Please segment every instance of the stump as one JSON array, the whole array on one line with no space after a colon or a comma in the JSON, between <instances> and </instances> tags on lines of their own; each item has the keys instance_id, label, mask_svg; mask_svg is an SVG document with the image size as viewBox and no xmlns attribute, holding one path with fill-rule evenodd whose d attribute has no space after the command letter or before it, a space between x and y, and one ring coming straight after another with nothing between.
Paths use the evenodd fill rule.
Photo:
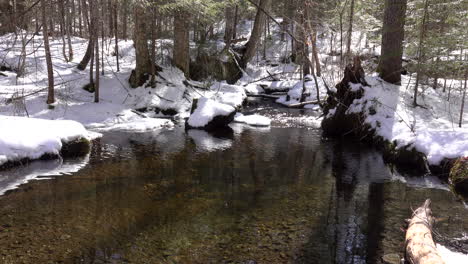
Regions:
<instances>
[{"instance_id":1,"label":"stump","mask_svg":"<svg viewBox=\"0 0 468 264\"><path fill-rule=\"evenodd\" d=\"M361 84L364 86L368 86L365 80L365 74L361 64L360 57L356 56L352 65L351 64L347 65L344 72L344 76L341 82L336 85L337 90L336 93L330 93L325 105L324 110L325 117L322 122L322 127L323 131L326 136L343 136L349 134L353 134L360 138L360 133L363 128L361 124L364 119L361 113L346 114L346 112L355 99L360 99L363 95L363 89L356 91L352 91L349 83ZM333 109L334 113L330 116L328 115Z\"/></svg>"},{"instance_id":2,"label":"stump","mask_svg":"<svg viewBox=\"0 0 468 264\"><path fill-rule=\"evenodd\" d=\"M406 234L406 260L413 264L443 264L445 263L439 254L432 237L432 226L434 221L430 207L430 201L428 198L423 205L415 210L409 224Z\"/></svg>"}]
</instances>

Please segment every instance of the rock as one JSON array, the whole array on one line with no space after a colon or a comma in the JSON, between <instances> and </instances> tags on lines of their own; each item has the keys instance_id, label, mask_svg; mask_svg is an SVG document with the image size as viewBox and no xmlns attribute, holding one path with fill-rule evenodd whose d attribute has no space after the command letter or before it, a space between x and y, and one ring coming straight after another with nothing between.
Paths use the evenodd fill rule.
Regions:
<instances>
[{"instance_id":1,"label":"rock","mask_svg":"<svg viewBox=\"0 0 468 264\"><path fill-rule=\"evenodd\" d=\"M79 138L75 140L72 140L74 141L64 143L60 152L62 157L72 158L75 157L79 157L84 156L90 152L91 148L91 143L88 139L84 138Z\"/></svg>"},{"instance_id":2,"label":"rock","mask_svg":"<svg viewBox=\"0 0 468 264\"><path fill-rule=\"evenodd\" d=\"M382 257L382 262L386 264L400 264L401 259L399 255L399 254L394 253L392 254L387 254Z\"/></svg>"},{"instance_id":3,"label":"rock","mask_svg":"<svg viewBox=\"0 0 468 264\"><path fill-rule=\"evenodd\" d=\"M202 98L193 101L191 115L186 123L186 129L195 128L208 130L210 131L226 127L233 121L236 114L236 109L229 105L223 104L207 98L202 97Z\"/></svg>"},{"instance_id":4,"label":"rock","mask_svg":"<svg viewBox=\"0 0 468 264\"><path fill-rule=\"evenodd\" d=\"M465 158L459 158L455 163L450 172L449 178L450 182L450 183L456 192L463 196L464 198L468 198L468 157L463 157Z\"/></svg>"}]
</instances>

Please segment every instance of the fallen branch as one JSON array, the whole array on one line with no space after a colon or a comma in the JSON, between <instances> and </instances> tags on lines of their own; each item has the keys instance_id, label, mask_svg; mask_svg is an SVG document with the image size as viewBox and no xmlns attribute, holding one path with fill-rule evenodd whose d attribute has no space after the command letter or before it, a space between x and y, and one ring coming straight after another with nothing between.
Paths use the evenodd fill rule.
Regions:
<instances>
[{"instance_id":1,"label":"fallen branch","mask_svg":"<svg viewBox=\"0 0 468 264\"><path fill-rule=\"evenodd\" d=\"M272 99L279 99L280 97L281 96L277 96L265 94L249 94L246 96L251 97L258 97Z\"/></svg>"},{"instance_id":2,"label":"fallen branch","mask_svg":"<svg viewBox=\"0 0 468 264\"><path fill-rule=\"evenodd\" d=\"M413 264L443 264L445 263L439 254L432 236L432 225L434 221L430 207L431 199L427 199L423 205L415 210L409 224L406 234L406 257L409 262Z\"/></svg>"},{"instance_id":3,"label":"fallen branch","mask_svg":"<svg viewBox=\"0 0 468 264\"><path fill-rule=\"evenodd\" d=\"M319 104L319 101L305 101L307 102L303 102L294 104L289 104L278 102L280 104L289 108L301 108L305 106L305 105L314 104Z\"/></svg>"}]
</instances>

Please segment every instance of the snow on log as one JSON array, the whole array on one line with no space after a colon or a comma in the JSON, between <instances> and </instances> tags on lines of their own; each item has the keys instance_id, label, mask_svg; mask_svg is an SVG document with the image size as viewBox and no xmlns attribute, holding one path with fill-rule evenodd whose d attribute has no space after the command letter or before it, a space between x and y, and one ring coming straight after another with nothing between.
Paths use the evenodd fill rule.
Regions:
<instances>
[{"instance_id":1,"label":"snow on log","mask_svg":"<svg viewBox=\"0 0 468 264\"><path fill-rule=\"evenodd\" d=\"M186 124L188 128L199 128L209 130L213 130L219 128L225 127L234 120L236 112L235 108L229 105L220 103L210 99L203 97L197 100L194 100L191 114Z\"/></svg>"},{"instance_id":2,"label":"snow on log","mask_svg":"<svg viewBox=\"0 0 468 264\"><path fill-rule=\"evenodd\" d=\"M406 234L406 257L409 262L415 264L443 264L445 263L441 257L432 238L432 225L434 221L430 207L430 201L428 198L423 205L415 210L409 224Z\"/></svg>"}]
</instances>

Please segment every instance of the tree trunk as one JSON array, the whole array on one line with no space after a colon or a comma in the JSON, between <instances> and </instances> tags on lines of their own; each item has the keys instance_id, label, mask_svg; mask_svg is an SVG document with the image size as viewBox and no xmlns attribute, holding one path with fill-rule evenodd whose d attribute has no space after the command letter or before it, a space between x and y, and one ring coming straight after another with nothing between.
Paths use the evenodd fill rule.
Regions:
<instances>
[{"instance_id":1,"label":"tree trunk","mask_svg":"<svg viewBox=\"0 0 468 264\"><path fill-rule=\"evenodd\" d=\"M93 37L95 40L95 66L96 64L95 77L94 89L95 95L94 102L97 103L99 102L99 94L100 78L99 74L100 74L99 67L100 69L99 47L99 33L101 21L100 22L98 18L99 14L99 9L96 5L92 10L93 16L92 20L94 25L93 32ZM100 40L104 42L104 39ZM102 4L102 0L101 0L101 4Z\"/></svg>"},{"instance_id":2,"label":"tree trunk","mask_svg":"<svg viewBox=\"0 0 468 264\"><path fill-rule=\"evenodd\" d=\"M429 208L430 204L430 200L428 198L422 206L415 210L409 224L406 234L406 256L407 260L414 264L443 264L445 263L438 252L432 237L432 225L434 220L432 216L431 209Z\"/></svg>"},{"instance_id":3,"label":"tree trunk","mask_svg":"<svg viewBox=\"0 0 468 264\"><path fill-rule=\"evenodd\" d=\"M349 17L349 22L347 36L348 37L347 41L346 60L348 63L351 58L351 44L353 28L354 9L354 4L355 0L351 0L350 12Z\"/></svg>"},{"instance_id":4,"label":"tree trunk","mask_svg":"<svg viewBox=\"0 0 468 264\"><path fill-rule=\"evenodd\" d=\"M78 0L78 17L79 37L83 37L82 22L82 15L81 0Z\"/></svg>"},{"instance_id":5,"label":"tree trunk","mask_svg":"<svg viewBox=\"0 0 468 264\"><path fill-rule=\"evenodd\" d=\"M173 55L174 65L183 71L188 78L189 75L189 66L190 62L189 49L189 20L190 16L187 11L181 10L174 17L174 46Z\"/></svg>"},{"instance_id":6,"label":"tree trunk","mask_svg":"<svg viewBox=\"0 0 468 264\"><path fill-rule=\"evenodd\" d=\"M134 9L135 30L134 31L134 41L136 57L136 68L132 73L130 79L130 83L131 87L135 88L140 86L144 84L148 79L148 75L151 71L151 65L149 52L147 38L147 19L144 7L139 4L135 4Z\"/></svg>"},{"instance_id":7,"label":"tree trunk","mask_svg":"<svg viewBox=\"0 0 468 264\"><path fill-rule=\"evenodd\" d=\"M115 42L115 52L116 60L117 72L120 72L119 54L118 35L118 2L115 2L114 5L114 24Z\"/></svg>"},{"instance_id":8,"label":"tree trunk","mask_svg":"<svg viewBox=\"0 0 468 264\"><path fill-rule=\"evenodd\" d=\"M95 47L93 37L91 36L88 42L87 50L86 50L85 54L82 59L80 63L78 64L77 69L81 70L85 70L87 66L93 55L94 45Z\"/></svg>"},{"instance_id":9,"label":"tree trunk","mask_svg":"<svg viewBox=\"0 0 468 264\"><path fill-rule=\"evenodd\" d=\"M237 33L238 17L239 6L237 4L235 7L234 23L233 28L233 32L232 39L236 39L237 37Z\"/></svg>"},{"instance_id":10,"label":"tree trunk","mask_svg":"<svg viewBox=\"0 0 468 264\"><path fill-rule=\"evenodd\" d=\"M233 38L234 32L235 19L235 15L234 13L235 11L233 6L229 4L226 8L225 11L225 20L226 18L225 30L224 39L225 43L230 43Z\"/></svg>"},{"instance_id":11,"label":"tree trunk","mask_svg":"<svg viewBox=\"0 0 468 264\"><path fill-rule=\"evenodd\" d=\"M468 70L465 70L464 85L462 100L462 103L460 113L459 125L460 129L462 127L463 117L465 103L467 88Z\"/></svg>"},{"instance_id":12,"label":"tree trunk","mask_svg":"<svg viewBox=\"0 0 468 264\"><path fill-rule=\"evenodd\" d=\"M69 61L72 61L73 59L74 54L73 53L73 49L71 40L71 36L73 32L72 21L72 15L70 12L70 0L66 0L65 3L65 8L66 14L65 19L66 17L65 29L67 37L68 51L68 57Z\"/></svg>"},{"instance_id":13,"label":"tree trunk","mask_svg":"<svg viewBox=\"0 0 468 264\"><path fill-rule=\"evenodd\" d=\"M424 11L423 19L421 24L419 41L418 52L417 72L415 84L413 100L413 104L416 108L417 104L418 106L417 102L418 88L420 80L421 74L421 61L423 60L425 51L424 52L425 39L426 23L427 17L429 0L425 0Z\"/></svg>"},{"instance_id":14,"label":"tree trunk","mask_svg":"<svg viewBox=\"0 0 468 264\"><path fill-rule=\"evenodd\" d=\"M47 0L42 0L41 7L42 13L43 29L44 47L47 67L48 77L48 93L47 104L51 104L55 103L54 88L54 81L53 68L50 50L48 31L46 11L47 7Z\"/></svg>"},{"instance_id":15,"label":"tree trunk","mask_svg":"<svg viewBox=\"0 0 468 264\"><path fill-rule=\"evenodd\" d=\"M378 68L382 79L390 83L397 84L401 84L402 59L403 51L404 29L406 9L407 5L406 0L386 0L385 5L384 20L382 38L382 44L381 59Z\"/></svg>"},{"instance_id":16,"label":"tree trunk","mask_svg":"<svg viewBox=\"0 0 468 264\"><path fill-rule=\"evenodd\" d=\"M260 0L259 5L255 19L254 26L249 40L246 45L246 48L242 57L240 64L241 68L245 68L250 60L254 57L258 46L261 39L262 33L266 20L266 15L264 11L268 10L269 6L270 6L271 0Z\"/></svg>"},{"instance_id":17,"label":"tree trunk","mask_svg":"<svg viewBox=\"0 0 468 264\"><path fill-rule=\"evenodd\" d=\"M127 40L128 36L127 31L128 25L127 27L128 17L128 0L124 0L123 3L123 8L122 25L122 38L125 40Z\"/></svg>"}]
</instances>

